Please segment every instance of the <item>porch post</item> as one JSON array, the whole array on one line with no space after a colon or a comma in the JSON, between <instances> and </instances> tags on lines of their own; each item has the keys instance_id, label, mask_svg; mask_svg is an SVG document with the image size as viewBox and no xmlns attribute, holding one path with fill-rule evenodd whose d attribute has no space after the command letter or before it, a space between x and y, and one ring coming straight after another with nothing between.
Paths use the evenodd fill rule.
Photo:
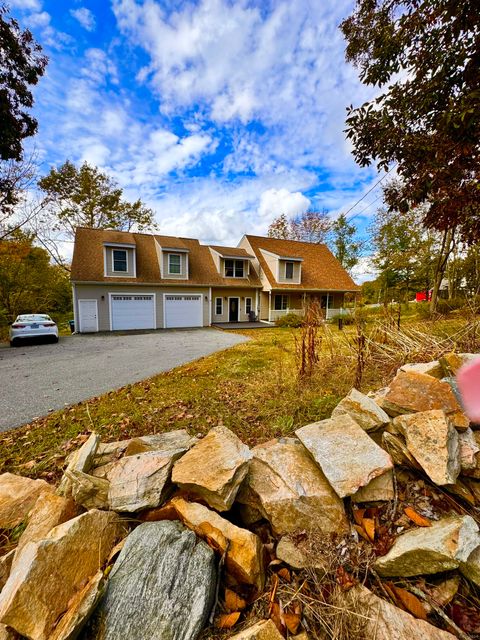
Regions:
<instances>
[{"instance_id":1,"label":"porch post","mask_svg":"<svg viewBox=\"0 0 480 640\"><path fill-rule=\"evenodd\" d=\"M269 306L268 317L268 321L271 322L271 289L269 292Z\"/></svg>"}]
</instances>

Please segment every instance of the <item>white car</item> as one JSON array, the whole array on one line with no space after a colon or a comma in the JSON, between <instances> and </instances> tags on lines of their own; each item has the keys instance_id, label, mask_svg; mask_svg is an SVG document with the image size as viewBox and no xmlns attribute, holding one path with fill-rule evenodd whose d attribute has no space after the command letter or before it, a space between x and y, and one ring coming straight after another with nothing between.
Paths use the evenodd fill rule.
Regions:
<instances>
[{"instance_id":1,"label":"white car","mask_svg":"<svg viewBox=\"0 0 480 640\"><path fill-rule=\"evenodd\" d=\"M22 339L30 339L40 337L50 338L52 342L58 342L58 328L55 322L47 314L25 314L18 315L15 321L10 328L10 346L17 346Z\"/></svg>"}]
</instances>

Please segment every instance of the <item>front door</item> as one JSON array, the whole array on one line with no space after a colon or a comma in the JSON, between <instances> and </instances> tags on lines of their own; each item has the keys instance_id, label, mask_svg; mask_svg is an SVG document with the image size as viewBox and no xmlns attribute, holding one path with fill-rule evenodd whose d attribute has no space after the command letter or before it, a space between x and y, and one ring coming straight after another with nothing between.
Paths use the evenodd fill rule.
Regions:
<instances>
[{"instance_id":1,"label":"front door","mask_svg":"<svg viewBox=\"0 0 480 640\"><path fill-rule=\"evenodd\" d=\"M229 298L229 322L238 322L239 318L239 298Z\"/></svg>"},{"instance_id":2,"label":"front door","mask_svg":"<svg viewBox=\"0 0 480 640\"><path fill-rule=\"evenodd\" d=\"M98 331L98 319L97 300L93 299L84 299L78 301L79 309L79 330L81 333L96 332Z\"/></svg>"}]
</instances>

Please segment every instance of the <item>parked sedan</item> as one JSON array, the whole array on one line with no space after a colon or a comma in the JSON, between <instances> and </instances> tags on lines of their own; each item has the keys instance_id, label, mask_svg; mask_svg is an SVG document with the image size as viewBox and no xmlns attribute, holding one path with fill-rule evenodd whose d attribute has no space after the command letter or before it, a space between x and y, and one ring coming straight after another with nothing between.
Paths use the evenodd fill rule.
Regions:
<instances>
[{"instance_id":1,"label":"parked sedan","mask_svg":"<svg viewBox=\"0 0 480 640\"><path fill-rule=\"evenodd\" d=\"M50 338L52 342L58 342L58 328L55 322L47 314L24 314L18 316L10 328L10 346L17 346L22 339L31 339L39 337L46 338Z\"/></svg>"}]
</instances>

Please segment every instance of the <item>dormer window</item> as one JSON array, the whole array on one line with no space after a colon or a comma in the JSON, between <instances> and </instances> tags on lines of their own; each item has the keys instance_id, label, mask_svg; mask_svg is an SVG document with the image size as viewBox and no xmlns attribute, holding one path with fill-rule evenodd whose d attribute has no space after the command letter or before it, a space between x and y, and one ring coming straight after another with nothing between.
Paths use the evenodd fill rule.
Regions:
<instances>
[{"instance_id":1,"label":"dormer window","mask_svg":"<svg viewBox=\"0 0 480 640\"><path fill-rule=\"evenodd\" d=\"M169 254L168 259L168 273L171 275L181 275L181 256L178 254Z\"/></svg>"},{"instance_id":2,"label":"dormer window","mask_svg":"<svg viewBox=\"0 0 480 640\"><path fill-rule=\"evenodd\" d=\"M242 278L244 277L244 261L240 260L226 259L225 262L225 277L229 277Z\"/></svg>"},{"instance_id":3,"label":"dormer window","mask_svg":"<svg viewBox=\"0 0 480 640\"><path fill-rule=\"evenodd\" d=\"M286 262L285 267L285 278L288 279L292 280L293 279L294 271L294 263L292 262Z\"/></svg>"},{"instance_id":4,"label":"dormer window","mask_svg":"<svg viewBox=\"0 0 480 640\"><path fill-rule=\"evenodd\" d=\"M112 264L113 272L128 272L128 261L127 250L123 249L114 249L112 252Z\"/></svg>"}]
</instances>

